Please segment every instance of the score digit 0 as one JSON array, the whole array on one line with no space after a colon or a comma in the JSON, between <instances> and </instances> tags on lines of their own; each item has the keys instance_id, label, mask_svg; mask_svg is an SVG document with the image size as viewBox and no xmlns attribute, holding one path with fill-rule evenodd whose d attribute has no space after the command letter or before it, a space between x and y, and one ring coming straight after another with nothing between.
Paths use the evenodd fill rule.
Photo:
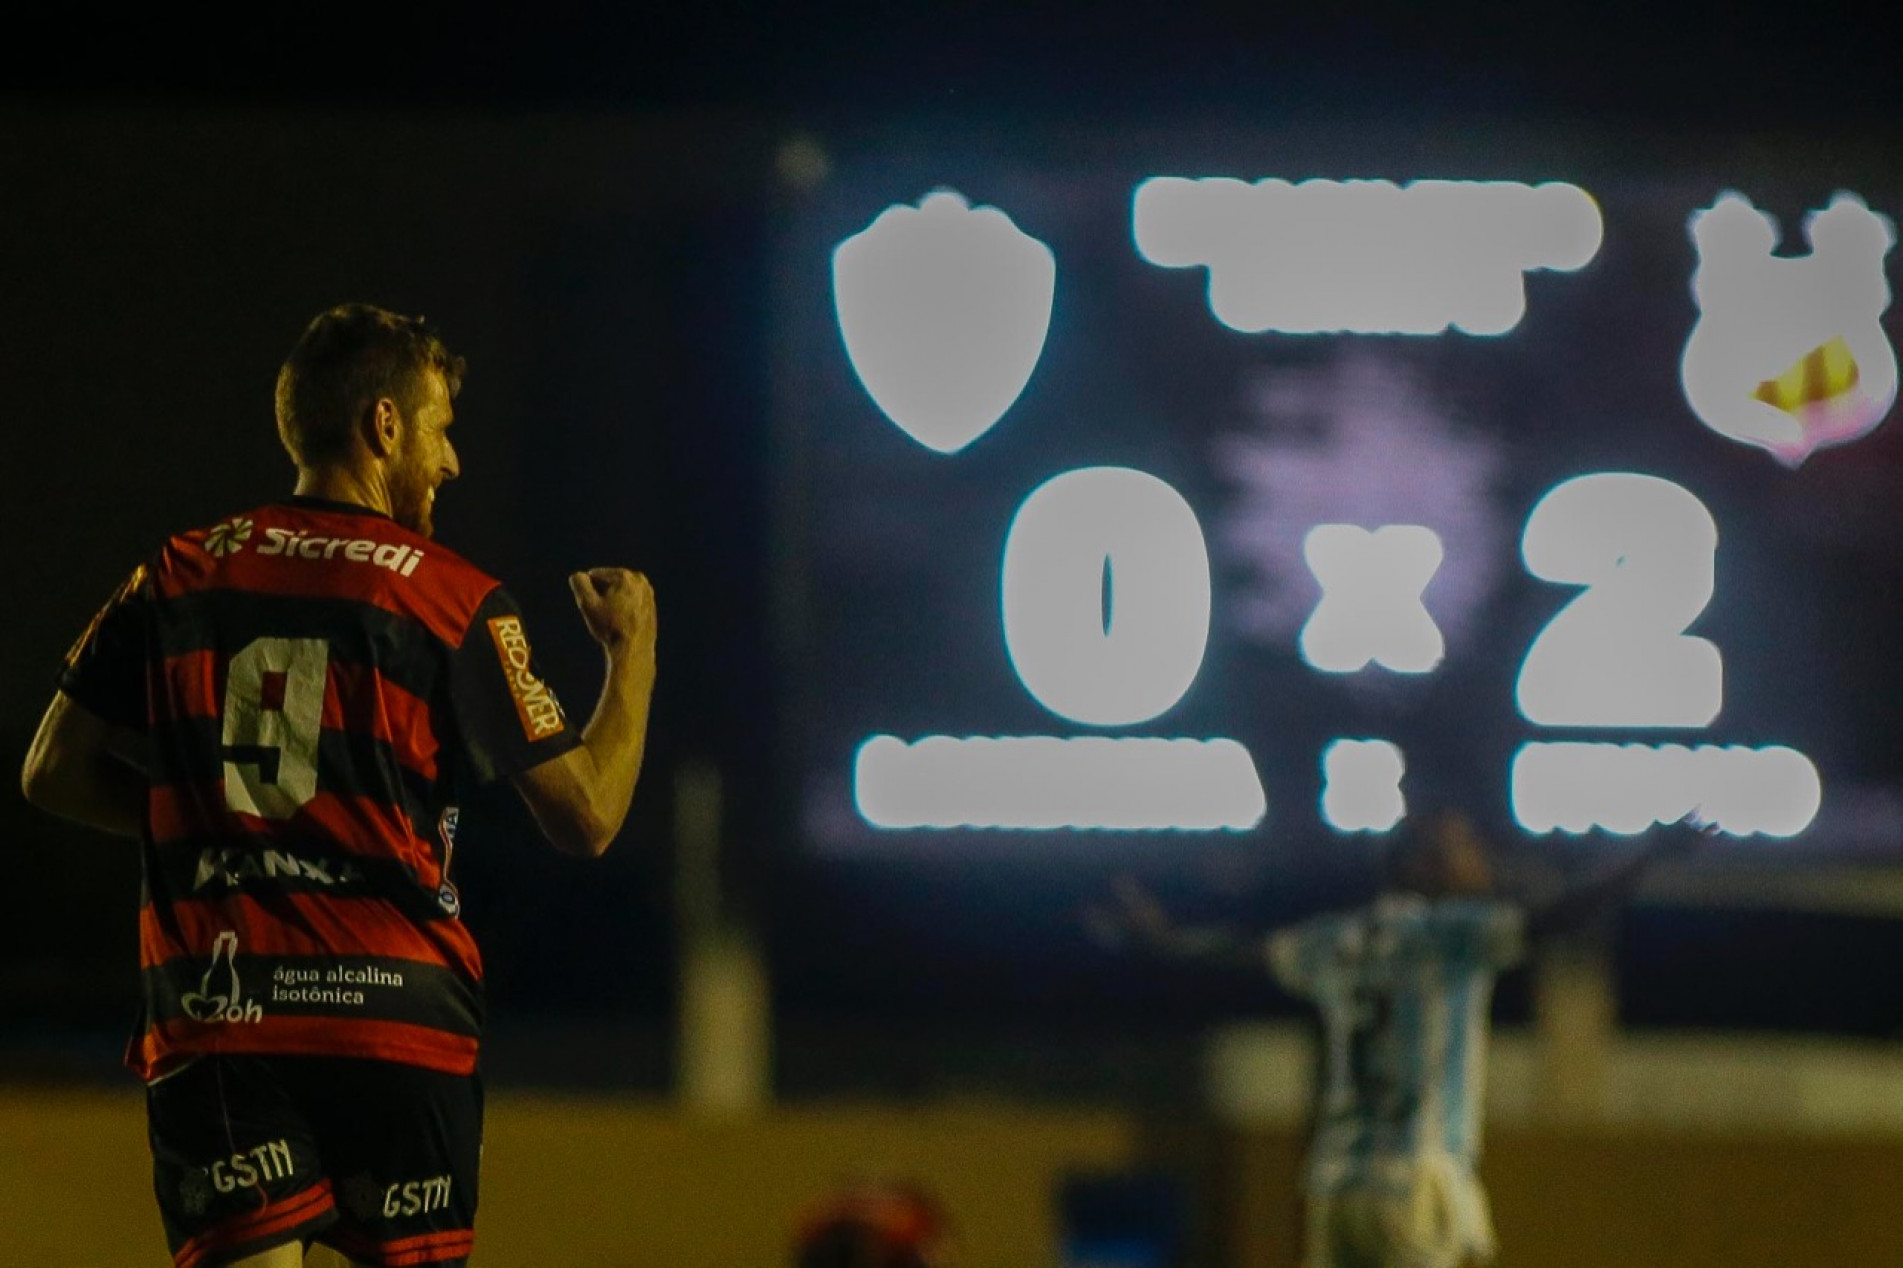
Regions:
<instances>
[{"instance_id":1,"label":"score digit 0","mask_svg":"<svg viewBox=\"0 0 1903 1268\"><path fill-rule=\"evenodd\" d=\"M1126 468L1097 467L1064 472L1035 489L1022 504L1007 535L1002 564L1002 618L1007 652L1023 686L1046 708L1066 720L1096 726L1121 726L1150 721L1174 706L1191 686L1205 656L1211 608L1210 567L1204 538L1195 513L1177 490L1156 476Z\"/></svg>"},{"instance_id":2,"label":"score digit 0","mask_svg":"<svg viewBox=\"0 0 1903 1268\"><path fill-rule=\"evenodd\" d=\"M1020 681L1039 703L1065 721L1096 727L1122 727L1150 721L1177 705L1195 680L1206 652L1211 606L1210 570L1204 537L1195 513L1177 490L1153 475L1127 468L1097 467L1067 471L1038 486L1021 505L1007 535L1002 566L1001 607L1006 651ZM1078 828L1124 830L1246 830L1262 822L1267 803L1252 757L1235 739L1086 736L926 737L911 745L887 735L863 743L855 761L855 799L863 818L879 827Z\"/></svg>"}]
</instances>

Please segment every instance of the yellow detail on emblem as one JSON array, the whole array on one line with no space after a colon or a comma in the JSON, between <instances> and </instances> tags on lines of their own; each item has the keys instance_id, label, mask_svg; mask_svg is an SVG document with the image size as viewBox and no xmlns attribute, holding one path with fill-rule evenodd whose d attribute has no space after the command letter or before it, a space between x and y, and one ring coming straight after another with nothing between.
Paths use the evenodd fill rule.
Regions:
<instances>
[{"instance_id":1,"label":"yellow detail on emblem","mask_svg":"<svg viewBox=\"0 0 1903 1268\"><path fill-rule=\"evenodd\" d=\"M1836 336L1808 352L1776 378L1759 382L1753 394L1756 399L1789 412L1795 412L1802 407L1842 396L1856 386L1860 378L1859 369L1849 346L1841 336Z\"/></svg>"}]
</instances>

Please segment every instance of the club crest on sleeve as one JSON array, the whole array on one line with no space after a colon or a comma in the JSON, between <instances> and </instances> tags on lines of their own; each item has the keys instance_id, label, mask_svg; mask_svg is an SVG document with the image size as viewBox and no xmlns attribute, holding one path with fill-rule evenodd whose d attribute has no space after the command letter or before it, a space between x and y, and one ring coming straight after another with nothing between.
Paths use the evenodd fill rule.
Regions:
<instances>
[{"instance_id":1,"label":"club crest on sleeve","mask_svg":"<svg viewBox=\"0 0 1903 1268\"><path fill-rule=\"evenodd\" d=\"M441 867L441 881L437 893L438 904L446 914L452 917L458 917L461 911L459 892L456 887L448 878L452 863L460 817L460 806L450 805L443 809L438 820L438 836L443 848Z\"/></svg>"}]
</instances>

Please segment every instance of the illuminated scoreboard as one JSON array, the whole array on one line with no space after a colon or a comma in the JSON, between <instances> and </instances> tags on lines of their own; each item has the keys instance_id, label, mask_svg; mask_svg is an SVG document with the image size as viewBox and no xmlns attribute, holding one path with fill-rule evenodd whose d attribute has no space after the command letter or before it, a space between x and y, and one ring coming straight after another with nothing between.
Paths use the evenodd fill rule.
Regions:
<instances>
[{"instance_id":1,"label":"illuminated scoreboard","mask_svg":"<svg viewBox=\"0 0 1903 1268\"><path fill-rule=\"evenodd\" d=\"M801 838L818 850L898 852L982 842L1035 850L1057 838L1167 843L1248 833L1312 841L1389 832L1434 788L1531 839L1635 833L1700 807L1732 838L1770 844L1851 836L1903 783L1883 736L1898 702L1889 663L1903 533L1891 286L1903 185L1890 167L1784 154L1713 168L1702 157L1519 161L1487 154L1428 170L1383 170L1367 155L1237 144L1233 162L1172 163L1168 149L1012 158L917 142L825 157L809 151L783 239L775 357L786 737Z\"/></svg>"}]
</instances>

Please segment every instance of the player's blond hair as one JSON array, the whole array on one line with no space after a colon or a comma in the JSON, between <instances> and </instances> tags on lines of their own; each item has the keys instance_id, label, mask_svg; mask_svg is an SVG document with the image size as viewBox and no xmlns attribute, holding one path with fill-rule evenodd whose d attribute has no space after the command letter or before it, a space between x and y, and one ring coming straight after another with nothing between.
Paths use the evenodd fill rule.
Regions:
<instances>
[{"instance_id":1,"label":"player's blond hair","mask_svg":"<svg viewBox=\"0 0 1903 1268\"><path fill-rule=\"evenodd\" d=\"M308 325L279 370L275 398L278 436L295 463L304 469L338 463L348 454L351 430L378 399L392 399L408 416L424 404L429 372L441 373L452 398L459 392L466 366L465 359L450 352L423 317L399 314L368 304L349 302L318 314Z\"/></svg>"}]
</instances>

